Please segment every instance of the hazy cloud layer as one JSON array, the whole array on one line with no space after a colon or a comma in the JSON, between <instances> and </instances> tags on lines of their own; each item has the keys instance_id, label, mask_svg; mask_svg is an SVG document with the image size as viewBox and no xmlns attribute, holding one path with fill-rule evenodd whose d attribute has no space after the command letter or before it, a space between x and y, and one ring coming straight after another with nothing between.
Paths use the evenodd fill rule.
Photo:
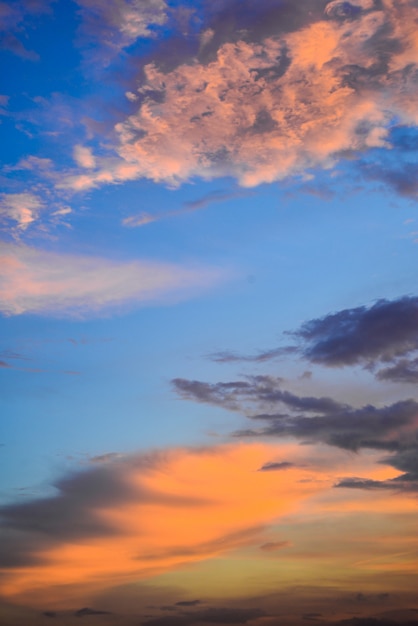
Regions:
<instances>
[{"instance_id":1,"label":"hazy cloud layer","mask_svg":"<svg viewBox=\"0 0 418 626\"><path fill-rule=\"evenodd\" d=\"M360 0L350 2L327 2L281 3L277 8L266 2L245 12L235 3L220 3L204 17L198 43L178 53L179 39L165 42L155 60L145 65L139 87L128 92L130 102L137 103L137 110L115 126L117 161L99 164L97 171L69 178L66 184L86 189L100 184L143 177L176 184L197 175L202 177L233 176L244 186L253 186L304 172L315 167L330 167L345 155L357 155L374 148L390 149L389 131L394 124L415 125L418 120L414 103L417 93L417 48L415 20L418 16L418 8L412 0L379 2ZM155 1L148 21L161 22L164 11L163 3ZM113 2L110 6L118 6L118 20L127 2Z\"/></svg>"},{"instance_id":2,"label":"hazy cloud layer","mask_svg":"<svg viewBox=\"0 0 418 626\"><path fill-rule=\"evenodd\" d=\"M126 261L114 261L99 257L70 255L45 251L22 245L7 244L3 243L0 248L0 260L2 267L2 275L0 281L0 311L6 315L15 315L25 313L62 315L82 315L95 314L124 305L157 301L171 297L187 294L191 290L208 287L220 280L220 271L205 269L190 269L180 266L140 260Z\"/></svg>"}]
</instances>

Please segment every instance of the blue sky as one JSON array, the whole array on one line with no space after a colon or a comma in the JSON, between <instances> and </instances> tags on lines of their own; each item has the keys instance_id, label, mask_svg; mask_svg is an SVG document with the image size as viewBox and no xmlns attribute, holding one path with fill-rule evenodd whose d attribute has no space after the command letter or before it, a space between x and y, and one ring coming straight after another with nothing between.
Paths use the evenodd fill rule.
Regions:
<instances>
[{"instance_id":1,"label":"blue sky","mask_svg":"<svg viewBox=\"0 0 418 626\"><path fill-rule=\"evenodd\" d=\"M3 77L1 87L0 303L1 443L0 514L3 533L2 612L7 623L84 622L176 626L198 623L276 623L281 614L291 624L367 619L416 622L416 521L418 397L417 194L418 119L416 105L418 67L417 8L413 0L273 1L63 0L19 0L0 4ZM324 543L323 525L330 528L330 546Z\"/></svg>"}]
</instances>

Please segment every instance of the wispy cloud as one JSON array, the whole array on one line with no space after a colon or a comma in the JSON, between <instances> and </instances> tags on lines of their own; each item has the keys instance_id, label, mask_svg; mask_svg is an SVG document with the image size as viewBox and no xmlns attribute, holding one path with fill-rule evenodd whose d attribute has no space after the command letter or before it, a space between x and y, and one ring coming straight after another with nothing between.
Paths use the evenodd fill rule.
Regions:
<instances>
[{"instance_id":1,"label":"wispy cloud","mask_svg":"<svg viewBox=\"0 0 418 626\"><path fill-rule=\"evenodd\" d=\"M253 194L255 192L245 191L237 191L229 192L215 191L193 201L186 202L180 209L162 212L158 214L152 214L144 212L124 218L121 223L126 227L133 228L140 227L150 223L192 212L203 209L211 204L224 202Z\"/></svg>"},{"instance_id":2,"label":"wispy cloud","mask_svg":"<svg viewBox=\"0 0 418 626\"><path fill-rule=\"evenodd\" d=\"M96 63L99 58L105 67L123 48L132 44L139 38L144 38L152 37L154 33L153 28L163 25L167 18L167 3L163 0L110 0L104 3L99 0L76 0L81 10L82 22L80 30L83 47L87 47L90 57L92 56L91 41L95 41L99 48L94 56Z\"/></svg>"},{"instance_id":3,"label":"wispy cloud","mask_svg":"<svg viewBox=\"0 0 418 626\"><path fill-rule=\"evenodd\" d=\"M0 311L6 315L15 315L25 313L83 316L99 314L122 306L140 304L165 300L172 298L184 297L190 292L210 287L222 279L223 273L218 270L208 268L192 269L172 264L165 264L147 260L113 261L101 257L72 255L51 252L15 244L2 244L0 250L2 273L0 285Z\"/></svg>"},{"instance_id":4,"label":"wispy cloud","mask_svg":"<svg viewBox=\"0 0 418 626\"><path fill-rule=\"evenodd\" d=\"M27 192L22 193L1 194L0 199L0 214L2 221L11 222L20 231L26 230L28 226L37 220L41 211L44 206L43 201L37 195Z\"/></svg>"}]
</instances>

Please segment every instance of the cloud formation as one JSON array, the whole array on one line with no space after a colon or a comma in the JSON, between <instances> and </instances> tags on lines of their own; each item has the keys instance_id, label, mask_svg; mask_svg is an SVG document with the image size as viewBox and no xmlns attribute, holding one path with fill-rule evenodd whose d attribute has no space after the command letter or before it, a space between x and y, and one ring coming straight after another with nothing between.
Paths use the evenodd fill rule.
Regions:
<instances>
[{"instance_id":1,"label":"cloud formation","mask_svg":"<svg viewBox=\"0 0 418 626\"><path fill-rule=\"evenodd\" d=\"M388 362L418 349L418 297L405 296L396 300L380 300L368 308L364 306L340 311L321 318L307 321L293 334L302 340L302 353L305 358L314 363L335 367L348 365L369 364L381 361Z\"/></svg>"},{"instance_id":2,"label":"cloud formation","mask_svg":"<svg viewBox=\"0 0 418 626\"><path fill-rule=\"evenodd\" d=\"M134 104L137 97L137 110L115 126L117 161L111 166L103 162L96 172L71 179L74 184L89 188L104 183L144 177L176 185L193 177L234 176L241 185L249 187L305 173L311 168L331 168L344 154L357 155L374 148L390 149L389 133L394 124L415 125L418 120L413 103L416 97L417 45L414 24L418 16L418 7L410 0L389 0L384 3L367 0L333 2L281 3L278 8L265 1L255 10L245 12L221 2L204 18L198 45L169 67L164 67L176 53L175 40L162 46L161 53L144 66L139 88L129 91L129 100ZM165 9L160 2L152 5L152 20L161 20Z\"/></svg>"},{"instance_id":3,"label":"cloud formation","mask_svg":"<svg viewBox=\"0 0 418 626\"><path fill-rule=\"evenodd\" d=\"M173 387L183 398L222 407L228 410L239 411L256 423L257 427L238 430L234 435L239 438L272 438L282 440L292 437L306 444L322 443L335 447L355 452L365 449L390 452L390 456L384 457L381 462L403 472L387 484L394 489L411 491L418 486L418 469L416 461L418 457L418 403L412 399L396 402L388 406L378 407L372 405L356 408L326 397L309 397L299 396L281 389L282 380L267 376L253 376L244 381L221 382L212 384L182 379L173 379ZM261 467L261 471L290 469L293 465L288 462L268 462ZM356 481L356 486L362 485Z\"/></svg>"},{"instance_id":4,"label":"cloud formation","mask_svg":"<svg viewBox=\"0 0 418 626\"><path fill-rule=\"evenodd\" d=\"M31 193L26 192L22 193L6 194L1 194L0 199L0 214L2 221L8 222L12 222L12 230L14 225L18 231L23 231L39 217L40 212L44 206L42 200L37 196Z\"/></svg>"},{"instance_id":5,"label":"cloud formation","mask_svg":"<svg viewBox=\"0 0 418 626\"><path fill-rule=\"evenodd\" d=\"M100 56L104 65L108 64L113 56L117 55L122 49L132 44L139 38L153 37L153 27L163 25L167 18L167 3L163 0L110 0L104 3L99 0L76 0L81 9L82 22L81 31L85 39L84 46L92 40L99 44L101 49Z\"/></svg>"},{"instance_id":6,"label":"cloud formation","mask_svg":"<svg viewBox=\"0 0 418 626\"><path fill-rule=\"evenodd\" d=\"M99 257L63 254L40 250L28 246L2 243L0 249L0 262L2 266L2 275L0 281L0 311L5 315L16 315L24 313L63 315L82 315L95 314L127 305L157 301L171 297L185 296L191 290L206 288L215 284L221 277L220 271L203 268L199 269L190 269L177 265L144 260L122 261L114 261Z\"/></svg>"},{"instance_id":7,"label":"cloud formation","mask_svg":"<svg viewBox=\"0 0 418 626\"><path fill-rule=\"evenodd\" d=\"M0 507L2 534L1 548L3 569L1 591L6 596L28 597L37 606L53 596L82 595L89 589L98 589L132 580L144 579L243 547L262 543L264 527L280 516L299 509L308 496L325 488L323 483L303 482L306 471L295 467L282 481L277 474L257 472L257 468L277 452L277 447L255 444L241 444L194 450L168 450L157 453L115 458L80 473L68 475L55 482L56 496ZM282 446L282 452L287 455L297 454L296 446Z\"/></svg>"}]
</instances>

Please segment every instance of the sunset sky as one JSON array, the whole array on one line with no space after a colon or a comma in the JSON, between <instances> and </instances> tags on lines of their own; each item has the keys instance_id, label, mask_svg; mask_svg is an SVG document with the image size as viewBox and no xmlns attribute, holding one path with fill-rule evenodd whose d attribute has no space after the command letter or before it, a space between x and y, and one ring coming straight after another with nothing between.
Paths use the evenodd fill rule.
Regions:
<instances>
[{"instance_id":1,"label":"sunset sky","mask_svg":"<svg viewBox=\"0 0 418 626\"><path fill-rule=\"evenodd\" d=\"M414 0L13 0L0 2L1 57L0 116L1 148L0 191L0 623L5 626L185 626L245 624L249 626L381 626L418 626L418 1Z\"/></svg>"}]
</instances>

